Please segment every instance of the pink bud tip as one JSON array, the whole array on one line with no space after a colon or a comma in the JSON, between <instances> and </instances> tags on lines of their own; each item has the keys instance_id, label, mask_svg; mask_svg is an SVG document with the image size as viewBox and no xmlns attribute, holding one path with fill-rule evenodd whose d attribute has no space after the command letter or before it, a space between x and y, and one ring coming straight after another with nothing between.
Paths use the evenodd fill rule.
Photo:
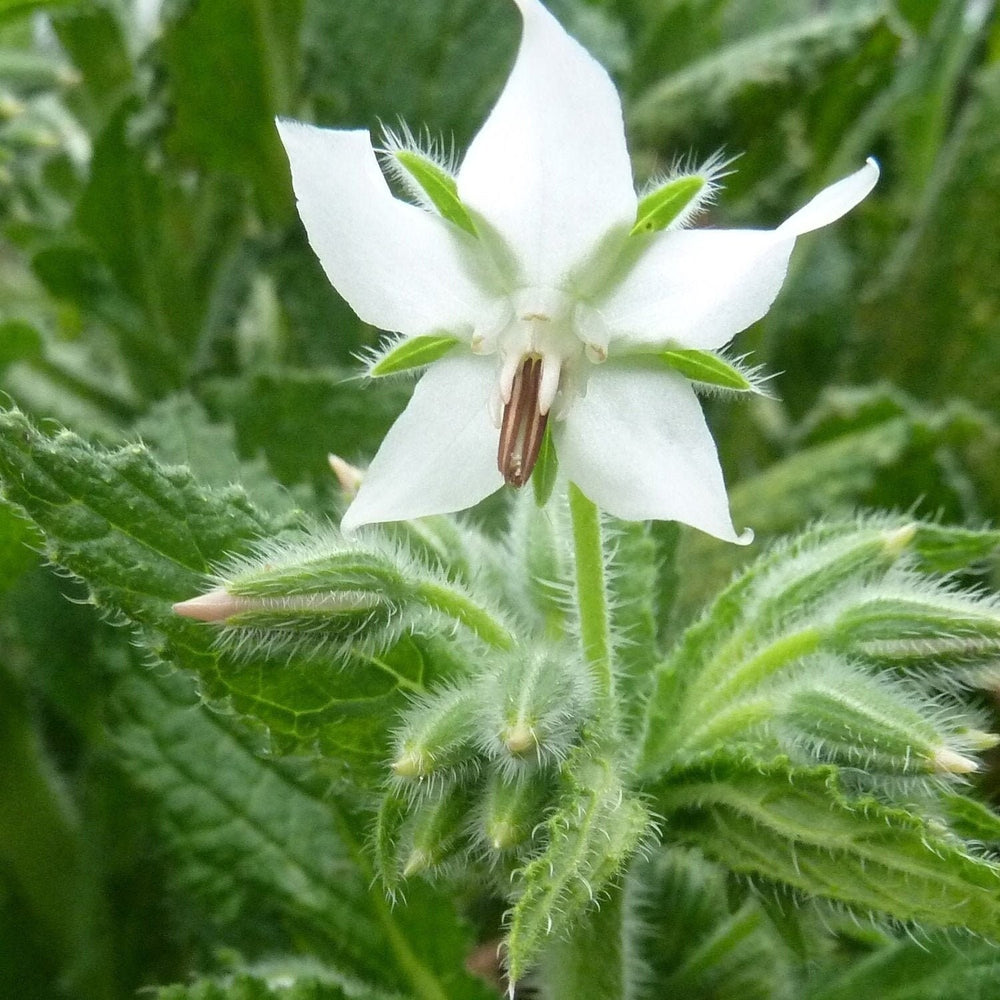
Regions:
<instances>
[{"instance_id":1,"label":"pink bud tip","mask_svg":"<svg viewBox=\"0 0 1000 1000\"><path fill-rule=\"evenodd\" d=\"M208 622L216 622L223 621L245 609L245 602L228 593L224 588L218 588L204 594L173 605L172 609L176 614L196 620Z\"/></svg>"}]
</instances>

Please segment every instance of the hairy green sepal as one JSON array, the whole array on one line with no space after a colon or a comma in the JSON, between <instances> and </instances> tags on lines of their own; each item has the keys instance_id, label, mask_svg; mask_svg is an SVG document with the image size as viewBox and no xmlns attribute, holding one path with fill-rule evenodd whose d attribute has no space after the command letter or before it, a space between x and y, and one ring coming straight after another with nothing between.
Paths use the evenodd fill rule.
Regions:
<instances>
[{"instance_id":1,"label":"hairy green sepal","mask_svg":"<svg viewBox=\"0 0 1000 1000\"><path fill-rule=\"evenodd\" d=\"M646 195L639 202L636 221L632 229L631 234L656 232L665 228L677 219L684 211L706 188L706 180L699 176L686 176L674 179Z\"/></svg>"},{"instance_id":2,"label":"hairy green sepal","mask_svg":"<svg viewBox=\"0 0 1000 1000\"><path fill-rule=\"evenodd\" d=\"M459 341L457 337L441 334L432 334L402 340L394 346L369 369L370 377L384 377L430 364L446 355Z\"/></svg>"},{"instance_id":3,"label":"hairy green sepal","mask_svg":"<svg viewBox=\"0 0 1000 1000\"><path fill-rule=\"evenodd\" d=\"M478 234L471 217L459 198L455 179L432 160L412 150L398 150L393 153L395 159L420 187L441 215L473 236Z\"/></svg>"},{"instance_id":4,"label":"hairy green sepal","mask_svg":"<svg viewBox=\"0 0 1000 1000\"><path fill-rule=\"evenodd\" d=\"M691 380L731 390L744 392L753 390L753 384L739 368L712 352L693 349L667 349L654 356Z\"/></svg>"}]
</instances>

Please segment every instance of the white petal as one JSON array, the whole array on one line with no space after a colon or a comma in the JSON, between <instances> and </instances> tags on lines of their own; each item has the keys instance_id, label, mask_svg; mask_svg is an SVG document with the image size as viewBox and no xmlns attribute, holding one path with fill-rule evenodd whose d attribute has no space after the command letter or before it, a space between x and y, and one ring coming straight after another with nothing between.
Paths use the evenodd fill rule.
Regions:
<instances>
[{"instance_id":1,"label":"white petal","mask_svg":"<svg viewBox=\"0 0 1000 1000\"><path fill-rule=\"evenodd\" d=\"M659 344L669 340L690 348L704 349L719 348L766 313L781 289L795 236L766 230L686 230L660 232L624 279L597 306L614 340L631 344Z\"/></svg>"},{"instance_id":2,"label":"white petal","mask_svg":"<svg viewBox=\"0 0 1000 1000\"><path fill-rule=\"evenodd\" d=\"M873 189L878 180L880 172L877 162L869 157L864 167L854 173L827 187L778 227L778 232L799 236L834 222L860 203Z\"/></svg>"},{"instance_id":3,"label":"white petal","mask_svg":"<svg viewBox=\"0 0 1000 1000\"><path fill-rule=\"evenodd\" d=\"M362 320L380 328L409 335L425 334L434 331L469 332L485 301L463 266L463 237L451 232L447 223L427 211L394 198L379 167L368 132L323 129L281 119L276 123L291 164L292 180L300 214L310 242L331 282Z\"/></svg>"},{"instance_id":4,"label":"white petal","mask_svg":"<svg viewBox=\"0 0 1000 1000\"><path fill-rule=\"evenodd\" d=\"M499 488L503 481L496 460L499 433L490 416L488 402L497 382L496 360L462 353L442 359L431 366L418 383L409 404L391 428L363 479L359 492L345 514L340 527L347 532L363 524L406 519L468 508Z\"/></svg>"},{"instance_id":5,"label":"white petal","mask_svg":"<svg viewBox=\"0 0 1000 1000\"><path fill-rule=\"evenodd\" d=\"M614 226L629 227L634 223L636 204L619 97L605 70L570 36L537 0L515 0L523 15L524 29L516 62L496 106L469 149L458 175L459 196L498 230L519 259L526 284L555 286L593 251L601 237Z\"/></svg>"},{"instance_id":6,"label":"white petal","mask_svg":"<svg viewBox=\"0 0 1000 1000\"><path fill-rule=\"evenodd\" d=\"M573 402L564 421L556 425L556 448L561 471L602 509L620 518L631 520L657 519L682 521L723 540L744 543L752 538L750 532L738 537L733 527L716 448L703 416L699 402L686 379L673 373L606 364L592 371L585 396Z\"/></svg>"}]
</instances>

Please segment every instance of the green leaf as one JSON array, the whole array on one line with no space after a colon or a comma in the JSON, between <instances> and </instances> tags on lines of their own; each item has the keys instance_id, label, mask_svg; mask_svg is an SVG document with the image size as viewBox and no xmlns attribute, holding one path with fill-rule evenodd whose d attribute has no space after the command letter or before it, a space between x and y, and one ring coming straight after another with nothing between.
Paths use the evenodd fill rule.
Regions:
<instances>
[{"instance_id":1,"label":"green leaf","mask_svg":"<svg viewBox=\"0 0 1000 1000\"><path fill-rule=\"evenodd\" d=\"M690 349L668 349L653 356L692 380L736 391L752 391L753 384L738 367L712 352Z\"/></svg>"},{"instance_id":2,"label":"green leaf","mask_svg":"<svg viewBox=\"0 0 1000 1000\"><path fill-rule=\"evenodd\" d=\"M194 161L202 170L220 172L245 179L252 183L257 207L269 222L284 222L291 216L293 207L287 162L274 125L274 118L291 110L295 96L303 0L216 0L210 4L191 2L167 23L162 42L163 58L173 99L172 127L168 145L181 160ZM204 59L204 39L212 39L210 73Z\"/></svg>"},{"instance_id":3,"label":"green leaf","mask_svg":"<svg viewBox=\"0 0 1000 1000\"><path fill-rule=\"evenodd\" d=\"M726 1000L791 1000L795 996L790 957L781 942L762 901L750 893L737 891L728 872L696 852L672 846L659 849L650 859L637 862L629 872L625 884L627 909L642 918L625 924L625 951L641 960L660 996L711 997Z\"/></svg>"},{"instance_id":4,"label":"green leaf","mask_svg":"<svg viewBox=\"0 0 1000 1000\"><path fill-rule=\"evenodd\" d=\"M806 893L834 900L862 913L884 913L896 919L939 927L963 927L994 940L1000 939L1000 869L990 860L973 854L946 829L911 810L891 807L871 798L850 799L841 788L836 767L797 768L780 759L766 765L761 760L741 760L724 752L700 765L676 771L657 786L654 802L674 837L696 846L734 871L783 883Z\"/></svg>"},{"instance_id":5,"label":"green leaf","mask_svg":"<svg viewBox=\"0 0 1000 1000\"><path fill-rule=\"evenodd\" d=\"M80 814L70 805L66 789L60 781L53 762L42 743L26 696L0 661L0 860L6 877L25 901L30 931L42 937L69 977L68 987L83 1000L95 1000L107 996L114 978L112 952L100 929L109 922L105 899L97 889L93 860L89 856ZM67 893L74 902L67 906Z\"/></svg>"},{"instance_id":6,"label":"green leaf","mask_svg":"<svg viewBox=\"0 0 1000 1000\"><path fill-rule=\"evenodd\" d=\"M255 504L277 515L290 515L296 508L292 495L276 483L262 460L241 461L238 455L235 431L227 424L212 422L200 404L186 392L154 404L133 427L134 433L151 447L157 459L164 463L187 466L203 485L218 488L238 483L244 487Z\"/></svg>"},{"instance_id":7,"label":"green leaf","mask_svg":"<svg viewBox=\"0 0 1000 1000\"><path fill-rule=\"evenodd\" d=\"M307 4L302 32L304 55L310 65L314 98L328 121L374 122L388 113L410 123L429 123L435 132L454 137L459 147L465 146L482 123L502 84L518 41L517 11L500 7L485 9L478 0L441 0L426 4L400 4L390 0L342 0L335 4Z\"/></svg>"},{"instance_id":8,"label":"green leaf","mask_svg":"<svg viewBox=\"0 0 1000 1000\"><path fill-rule=\"evenodd\" d=\"M639 202L636 221L630 233L632 235L643 232L650 233L664 229L682 214L692 201L698 198L706 186L705 178L698 176L681 176L673 179L643 197Z\"/></svg>"},{"instance_id":9,"label":"green leaf","mask_svg":"<svg viewBox=\"0 0 1000 1000\"><path fill-rule=\"evenodd\" d=\"M28 521L17 513L7 503L0 503L0 595L16 584L19 575L37 560L31 546L36 545L38 540Z\"/></svg>"},{"instance_id":10,"label":"green leaf","mask_svg":"<svg viewBox=\"0 0 1000 1000\"><path fill-rule=\"evenodd\" d=\"M1000 990L1000 969L994 943L977 940L967 935L921 934L919 940L906 939L892 942L868 955L862 955L838 968L823 963L814 969L802 993L802 1000L856 1000L875 996L882 1000L966 1000L970 997L988 998Z\"/></svg>"},{"instance_id":11,"label":"green leaf","mask_svg":"<svg viewBox=\"0 0 1000 1000\"><path fill-rule=\"evenodd\" d=\"M443 357L459 342L458 338L448 335L425 335L402 340L394 346L369 369L369 376L378 377L390 375L427 365Z\"/></svg>"},{"instance_id":12,"label":"green leaf","mask_svg":"<svg viewBox=\"0 0 1000 1000\"><path fill-rule=\"evenodd\" d=\"M311 963L298 960L268 962L267 967L255 966L252 972L241 972L228 976L201 980L185 985L177 984L165 987L147 988L145 992L157 1000L402 1000L399 994L386 992L382 989L351 981L341 986L342 977L331 974Z\"/></svg>"},{"instance_id":13,"label":"green leaf","mask_svg":"<svg viewBox=\"0 0 1000 1000\"><path fill-rule=\"evenodd\" d=\"M315 481L331 483L332 477L326 455L332 451L350 461L366 459L374 454L393 421L406 403L408 388L404 382L386 382L362 387L345 371L331 368L305 369L278 368L261 370L246 378L212 381L205 390L212 412L225 414L236 429L240 453L248 456L262 451L274 475L285 484Z\"/></svg>"},{"instance_id":14,"label":"green leaf","mask_svg":"<svg viewBox=\"0 0 1000 1000\"><path fill-rule=\"evenodd\" d=\"M994 469L1000 461L1000 429L988 413L979 412L957 402L937 410L927 410L885 385L865 389L829 389L790 442L793 453L734 486L729 495L735 524L752 526L759 542L796 529L817 518L851 517L858 508L909 510L943 521L939 543L933 543L934 525L924 525L918 538L918 552L941 569L965 568L969 561L980 561L993 549L992 535L974 532L977 542L955 522L981 522L1000 500ZM682 621L691 617L759 547L722 547L693 531L683 536L678 557L680 565L699 565L698 574L681 574L676 613Z\"/></svg>"},{"instance_id":15,"label":"green leaf","mask_svg":"<svg viewBox=\"0 0 1000 1000\"><path fill-rule=\"evenodd\" d=\"M392 156L409 175L444 218L458 226L473 236L477 235L475 224L459 197L455 179L430 158L416 151L407 149L398 149L393 151Z\"/></svg>"},{"instance_id":16,"label":"green leaf","mask_svg":"<svg viewBox=\"0 0 1000 1000\"><path fill-rule=\"evenodd\" d=\"M995 334L996 298L1000 284L987 256L1000 238L1000 198L989 178L995 176L1000 160L1000 137L991 125L1000 113L1000 65L985 66L970 82L971 94L953 127L945 151L938 154L929 181L916 180L921 194L908 236L872 278L859 318L865 330L879 333L858 338L846 375L854 380L867 380L875 372L921 397L938 401L959 395L992 410L1000 390L1000 351ZM941 330L948 331L943 342L937 336ZM911 211L912 196L905 207Z\"/></svg>"},{"instance_id":17,"label":"green leaf","mask_svg":"<svg viewBox=\"0 0 1000 1000\"><path fill-rule=\"evenodd\" d=\"M630 134L638 145L661 149L669 139L672 149L725 147L744 151L738 174L727 179L727 188L739 196L769 176L774 184L775 165L794 165L806 157L818 172L825 168L848 130L893 72L900 40L880 5L866 4L795 18L782 8L782 15L762 24L755 4L745 19L755 29L745 36L705 45L702 10L689 14L695 45L704 45L704 52L657 80L636 96L629 114ZM794 121L795 141L787 129L774 127L777 120ZM733 8L726 6L725 21L733 21Z\"/></svg>"},{"instance_id":18,"label":"green leaf","mask_svg":"<svg viewBox=\"0 0 1000 1000\"><path fill-rule=\"evenodd\" d=\"M8 365L14 362L39 358L42 353L42 343L41 336L35 327L23 321L15 320L9 320L0 324L0 373Z\"/></svg>"},{"instance_id":19,"label":"green leaf","mask_svg":"<svg viewBox=\"0 0 1000 1000\"><path fill-rule=\"evenodd\" d=\"M190 682L179 674L167 675L135 662L115 694L115 736L122 766L155 803L161 835L172 857L177 879L200 899L219 930L251 915L259 923L284 929L285 947L306 940L311 954L349 976L427 1000L443 1000L452 995L479 996L474 983L462 970L461 959L467 943L448 905L417 885L406 904L392 909L378 892L371 892L371 873L361 851L357 830L362 828L344 803L337 802L261 751L261 743L224 715L201 706Z\"/></svg>"}]
</instances>

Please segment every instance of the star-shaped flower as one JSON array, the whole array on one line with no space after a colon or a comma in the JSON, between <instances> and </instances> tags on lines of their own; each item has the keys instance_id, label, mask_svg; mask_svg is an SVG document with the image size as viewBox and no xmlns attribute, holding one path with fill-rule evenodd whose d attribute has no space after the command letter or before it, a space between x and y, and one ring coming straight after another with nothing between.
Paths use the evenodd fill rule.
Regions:
<instances>
[{"instance_id":1,"label":"star-shaped flower","mask_svg":"<svg viewBox=\"0 0 1000 1000\"><path fill-rule=\"evenodd\" d=\"M766 313L781 287L796 237L838 219L867 195L879 176L874 161L826 189L775 230L679 229L718 177L718 164L665 184L640 201L634 189L619 97L605 70L565 31L538 0L514 0L523 18L523 35L513 70L496 105L454 174L429 154L392 138L382 157L419 197L419 206L393 196L367 131L328 130L287 121L278 122L304 227L330 280L363 321L399 336L372 367L373 375L430 361L405 410L389 431L342 522L342 528L459 510L474 505L506 481L518 487L528 478L548 432L562 473L600 507L621 518L679 520L721 538L737 542L715 446L688 376L712 370L712 353Z\"/></svg>"}]
</instances>

